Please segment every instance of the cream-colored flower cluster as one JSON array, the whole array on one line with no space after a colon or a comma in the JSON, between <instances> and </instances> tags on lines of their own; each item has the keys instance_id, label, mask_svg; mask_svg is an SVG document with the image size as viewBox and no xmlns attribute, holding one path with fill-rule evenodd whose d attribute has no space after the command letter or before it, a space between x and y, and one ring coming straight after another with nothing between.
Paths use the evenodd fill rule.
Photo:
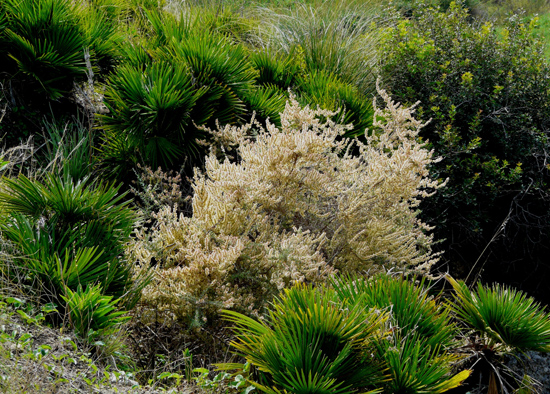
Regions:
<instances>
[{"instance_id":1,"label":"cream-colored flower cluster","mask_svg":"<svg viewBox=\"0 0 550 394\"><path fill-rule=\"evenodd\" d=\"M412 117L412 109L395 104L384 91L378 91L386 104L386 109L376 109L374 127L365 144L341 137L348 128L331 120L335 113L302 107L291 97L281 117L281 129L268 122L266 129L255 123L241 127L227 126L211 132L216 149L207 157L204 173L196 172L193 182L192 217L178 215L174 209L166 206L156 214L156 226L151 230L139 232L127 252L147 268L154 256L156 262L153 282L143 292L143 301L170 311L179 318L191 317L198 311L215 314L220 308L235 308L253 313L280 290L296 281L320 282L336 272L375 272L389 269L427 271L438 258L431 251L430 229L418 219L415 209L421 199L442 185L429 177L428 167L433 156L417 138L423 124ZM220 152L226 153L226 159L218 159ZM235 153L229 158L228 151Z\"/></svg>"}]
</instances>

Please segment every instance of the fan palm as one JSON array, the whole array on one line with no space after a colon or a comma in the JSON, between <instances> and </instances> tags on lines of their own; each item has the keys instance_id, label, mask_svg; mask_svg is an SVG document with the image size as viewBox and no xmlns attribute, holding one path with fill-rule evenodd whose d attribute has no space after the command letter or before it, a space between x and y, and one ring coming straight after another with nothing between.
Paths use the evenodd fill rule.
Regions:
<instances>
[{"instance_id":1,"label":"fan palm","mask_svg":"<svg viewBox=\"0 0 550 394\"><path fill-rule=\"evenodd\" d=\"M90 340L102 334L105 335L115 330L117 326L131 317L123 315L127 312L121 311L117 311L116 306L118 300L113 300L111 296L106 296L102 294L102 290L99 284L95 285L90 285L84 289L80 284L74 292L67 287L66 296L62 296L63 300L67 303L70 319L76 333L82 338Z\"/></svg>"},{"instance_id":2,"label":"fan palm","mask_svg":"<svg viewBox=\"0 0 550 394\"><path fill-rule=\"evenodd\" d=\"M197 151L196 138L200 136L191 123L191 112L207 89L198 87L185 64L159 61L151 64L143 70L141 66L122 65L109 79L105 94L105 104L109 109L109 113L101 117L105 131L103 153L116 152L113 147L122 144L133 148L145 162L154 167L160 164L169 165L181 158L184 152L191 155ZM139 160L135 158L120 157L121 160Z\"/></svg>"},{"instance_id":3,"label":"fan palm","mask_svg":"<svg viewBox=\"0 0 550 394\"><path fill-rule=\"evenodd\" d=\"M428 291L424 287L425 281L421 280L420 285L415 285L404 278L395 278L388 275L379 275L373 278L355 277L351 276L335 278L331 283L337 294L339 301L351 305L360 304L368 309L373 307L386 310L391 310L390 319L392 326L398 328L403 336L415 335L423 337L428 345L434 347L440 347L443 351L454 346L458 328L452 322L448 309L436 303L434 299L428 295Z\"/></svg>"},{"instance_id":4,"label":"fan palm","mask_svg":"<svg viewBox=\"0 0 550 394\"><path fill-rule=\"evenodd\" d=\"M470 371L466 370L452 376L452 367L459 359L448 351L456 344L455 339L457 328L451 321L448 309L437 304L424 287L425 280L416 285L403 278L396 278L385 275L379 275L373 278L355 277L341 277L331 281L339 302L350 307L376 308L389 311L391 333L382 341L377 342L377 357L383 359L388 369L388 379L384 386L387 392L396 393L441 393L457 386L469 376Z\"/></svg>"},{"instance_id":5,"label":"fan palm","mask_svg":"<svg viewBox=\"0 0 550 394\"><path fill-rule=\"evenodd\" d=\"M532 350L550 352L550 317L538 303L532 298L528 297L522 292L502 285L496 284L489 288L478 283L476 291L470 291L464 282L455 280L451 277L447 277L455 292L454 296L456 303L450 306L459 317L479 334L487 340L487 346L491 347L498 346L503 346L521 351Z\"/></svg>"},{"instance_id":6,"label":"fan palm","mask_svg":"<svg viewBox=\"0 0 550 394\"><path fill-rule=\"evenodd\" d=\"M326 294L318 289L303 285L298 285L286 291L281 298L275 301L266 322L261 322L235 312L225 311L226 318L234 323L237 338L232 344L257 370L257 377L253 383L256 387L267 393L356 393L380 384L382 377L381 365L370 357L369 349L382 332L385 315L358 307L345 309L333 301L329 289Z\"/></svg>"},{"instance_id":7,"label":"fan palm","mask_svg":"<svg viewBox=\"0 0 550 394\"><path fill-rule=\"evenodd\" d=\"M100 184L94 187L85 180L75 182L69 177L60 178L54 175L46 176L42 182L21 175L15 179L3 179L0 194L0 205L4 218L0 224L1 235L13 244L19 252L16 262L21 269L28 270L32 278L38 278L48 291L47 296L58 301L66 286L74 292L78 285L101 283L105 294L121 297L132 287L131 267L123 260L123 245L129 238L136 216L128 207L128 203L122 201L123 195L118 195L118 188Z\"/></svg>"},{"instance_id":8,"label":"fan palm","mask_svg":"<svg viewBox=\"0 0 550 394\"><path fill-rule=\"evenodd\" d=\"M3 5L4 16L7 27L0 37L1 41L0 46L5 47L5 54L2 60L3 68L10 76L19 78L24 77L40 91L45 92L50 99L58 99L71 90L74 79L85 75L86 67L84 61L83 48L87 43L78 17L77 8L70 0L6 0Z\"/></svg>"},{"instance_id":9,"label":"fan palm","mask_svg":"<svg viewBox=\"0 0 550 394\"><path fill-rule=\"evenodd\" d=\"M356 137L364 134L366 128L372 126L374 111L372 105L372 100L362 95L356 87L348 83L343 82L340 78L330 72L322 71L314 71L301 75L298 79L298 91L300 94L301 100L307 103L314 103L320 106L334 111L340 109L343 111L343 119L341 123L353 124L353 129L349 131L344 135L347 137Z\"/></svg>"},{"instance_id":10,"label":"fan palm","mask_svg":"<svg viewBox=\"0 0 550 394\"><path fill-rule=\"evenodd\" d=\"M198 84L208 89L201 102L201 111L191 115L197 124L202 124L210 120L217 120L222 124L235 123L245 119L246 107L242 97L252 88L256 73L247 58L247 52L244 46L234 44L226 37L214 34L208 31L199 30L187 35L182 39L174 42L169 52L174 58L184 60L189 67ZM207 107L211 113L206 112Z\"/></svg>"},{"instance_id":11,"label":"fan palm","mask_svg":"<svg viewBox=\"0 0 550 394\"><path fill-rule=\"evenodd\" d=\"M458 386L470 376L471 370L464 370L452 376L453 365L459 360L458 356L443 351L441 346L433 346L426 337L414 332L406 336L398 330L384 340L378 343L378 356L383 358L388 368L389 378L384 386L386 392L397 394L428 393L436 394L445 392Z\"/></svg>"}]
</instances>

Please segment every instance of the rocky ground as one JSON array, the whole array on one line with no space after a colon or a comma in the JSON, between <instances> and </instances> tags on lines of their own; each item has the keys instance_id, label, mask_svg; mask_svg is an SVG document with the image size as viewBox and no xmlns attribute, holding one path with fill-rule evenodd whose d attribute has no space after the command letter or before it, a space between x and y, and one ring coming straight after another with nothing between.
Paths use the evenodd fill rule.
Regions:
<instances>
[{"instance_id":1,"label":"rocky ground","mask_svg":"<svg viewBox=\"0 0 550 394\"><path fill-rule=\"evenodd\" d=\"M520 374L525 373L537 381L536 384L540 394L550 394L550 353L528 352L526 354L508 358L506 365L510 367L512 371Z\"/></svg>"}]
</instances>

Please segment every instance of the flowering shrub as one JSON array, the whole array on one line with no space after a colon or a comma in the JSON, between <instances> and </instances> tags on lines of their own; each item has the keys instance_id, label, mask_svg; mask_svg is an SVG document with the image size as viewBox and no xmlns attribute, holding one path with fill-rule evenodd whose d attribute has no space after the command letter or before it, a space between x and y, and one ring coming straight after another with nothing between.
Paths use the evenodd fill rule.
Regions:
<instances>
[{"instance_id":1,"label":"flowering shrub","mask_svg":"<svg viewBox=\"0 0 550 394\"><path fill-rule=\"evenodd\" d=\"M442 184L430 178L427 167L433 162L432 153L416 138L423 124L412 117L413 108L404 108L392 101L385 91L379 91L386 104L386 109L376 109L374 125L377 129L368 136L366 144L341 137L351 126L341 125L331 119L336 113L319 109L302 108L292 97L281 116L281 129L268 122L265 129L254 121L242 127L227 126L212 132L212 150L206 161L204 173L196 171L193 181L192 216L186 217L167 205L155 214L156 222L150 230L138 230L136 239L128 248L128 254L145 268L154 262L154 280L143 292L143 301L172 312L179 319L213 316L223 307L255 313L275 294L295 282L320 282L336 272L374 272L391 269L427 272L438 257L431 252L432 236L427 233L431 229L418 219L415 209L421 198L429 196Z\"/></svg>"}]
</instances>

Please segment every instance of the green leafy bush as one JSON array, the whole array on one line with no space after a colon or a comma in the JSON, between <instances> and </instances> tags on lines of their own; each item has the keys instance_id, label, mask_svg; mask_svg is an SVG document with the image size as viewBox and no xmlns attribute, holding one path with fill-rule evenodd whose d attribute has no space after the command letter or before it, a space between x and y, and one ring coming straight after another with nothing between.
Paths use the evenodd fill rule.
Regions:
<instances>
[{"instance_id":1,"label":"green leafy bush","mask_svg":"<svg viewBox=\"0 0 550 394\"><path fill-rule=\"evenodd\" d=\"M403 102L413 103L419 101L418 113L424 120L433 119L420 134L443 160L431 167L434 176L441 179L450 178L447 187L438 196L421 206L423 218L436 226L439 238L446 238L447 242L441 244L441 250L448 250L448 261L461 263L456 272L466 274L490 242L484 258L491 256L485 268L496 279L505 280L508 269L514 273L507 280L521 280L534 269L541 269L543 243L550 230L547 157L550 110L550 68L541 54L542 47L532 39L531 28L512 18L501 30L489 23L478 26L469 24L467 11L453 4L446 13L425 9L418 12L417 19L404 21L392 30L386 42L381 70L384 83ZM512 260L533 259L530 266L513 267ZM496 235L502 235L496 242Z\"/></svg>"}]
</instances>

